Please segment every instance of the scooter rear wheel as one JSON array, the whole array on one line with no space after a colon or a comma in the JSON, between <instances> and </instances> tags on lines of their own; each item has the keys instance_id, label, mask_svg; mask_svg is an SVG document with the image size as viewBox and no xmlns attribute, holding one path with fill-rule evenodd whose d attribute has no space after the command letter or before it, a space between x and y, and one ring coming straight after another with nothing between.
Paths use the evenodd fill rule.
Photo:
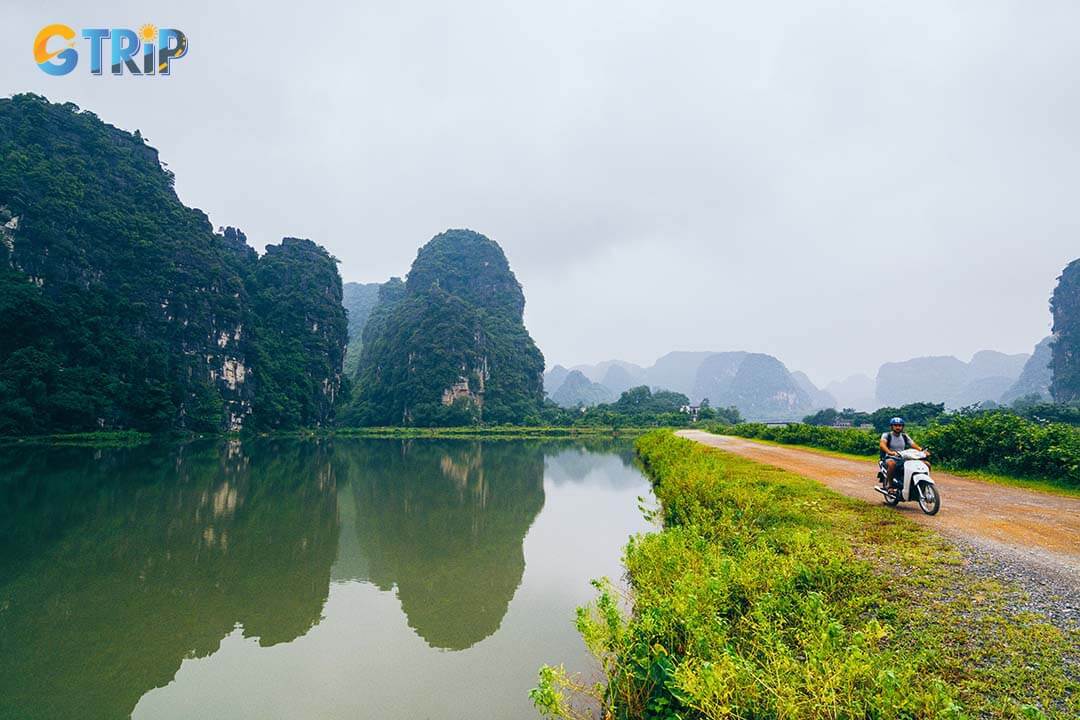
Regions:
<instances>
[{"instance_id":1,"label":"scooter rear wheel","mask_svg":"<svg viewBox=\"0 0 1080 720\"><path fill-rule=\"evenodd\" d=\"M934 515L939 511L941 502L941 497L939 492L934 484L925 481L919 483L917 490L919 497L918 502L919 506L924 513L928 515Z\"/></svg>"}]
</instances>

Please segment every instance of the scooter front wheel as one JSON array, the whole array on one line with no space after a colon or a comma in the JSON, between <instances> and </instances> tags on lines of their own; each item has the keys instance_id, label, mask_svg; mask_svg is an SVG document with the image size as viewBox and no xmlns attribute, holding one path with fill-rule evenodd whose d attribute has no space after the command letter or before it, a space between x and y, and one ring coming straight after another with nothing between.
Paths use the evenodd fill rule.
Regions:
<instances>
[{"instance_id":1,"label":"scooter front wheel","mask_svg":"<svg viewBox=\"0 0 1080 720\"><path fill-rule=\"evenodd\" d=\"M941 496L935 484L923 481L919 483L917 487L919 508L927 515L934 515L939 511L941 502Z\"/></svg>"}]
</instances>

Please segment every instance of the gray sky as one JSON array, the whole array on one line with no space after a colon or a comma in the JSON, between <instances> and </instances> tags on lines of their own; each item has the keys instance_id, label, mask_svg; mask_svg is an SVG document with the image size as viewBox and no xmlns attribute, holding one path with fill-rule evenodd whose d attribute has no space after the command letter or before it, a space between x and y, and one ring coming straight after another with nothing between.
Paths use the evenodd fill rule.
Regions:
<instances>
[{"instance_id":1,"label":"gray sky","mask_svg":"<svg viewBox=\"0 0 1080 720\"><path fill-rule=\"evenodd\" d=\"M672 349L752 350L771 353L820 384L914 355L953 354L965 359L982 347L1025 353L1050 330L1047 300L1061 268L1080 253L1080 43L1080 5L1070 1L724 2L351 2L174 3L151 11L143 2L6 2L0 13L0 94L30 91L76 103L122 129L140 129L176 174L180 199L207 212L214 225L238 225L258 249L287 235L310 237L339 257L344 280L377 281L406 272L419 246L446 227L471 227L500 242L526 291L526 322L551 366L618 357L645 364ZM37 30L53 21L83 27L159 25L184 30L191 46L168 78L92 77L83 42L79 68L65 77L49 77L34 65L31 49ZM918 326L917 337L902 338L904 325Z\"/></svg>"}]
</instances>

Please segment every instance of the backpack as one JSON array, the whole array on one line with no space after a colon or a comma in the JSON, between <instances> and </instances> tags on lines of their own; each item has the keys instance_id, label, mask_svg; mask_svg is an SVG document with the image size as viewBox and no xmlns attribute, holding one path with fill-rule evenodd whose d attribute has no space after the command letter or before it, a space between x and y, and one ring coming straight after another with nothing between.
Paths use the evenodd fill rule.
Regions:
<instances>
[{"instance_id":1,"label":"backpack","mask_svg":"<svg viewBox=\"0 0 1080 720\"><path fill-rule=\"evenodd\" d=\"M905 431L901 435L903 439L904 443L904 450L910 449L912 444L911 439ZM885 452L879 450L879 457L883 460L886 456ZM885 434L891 434L891 430L890 433Z\"/></svg>"}]
</instances>

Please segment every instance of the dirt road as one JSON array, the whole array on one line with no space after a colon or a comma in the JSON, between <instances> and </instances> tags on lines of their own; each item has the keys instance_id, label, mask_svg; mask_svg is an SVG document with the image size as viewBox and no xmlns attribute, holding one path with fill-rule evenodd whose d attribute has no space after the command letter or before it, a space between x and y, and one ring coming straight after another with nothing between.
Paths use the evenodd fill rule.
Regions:
<instances>
[{"instance_id":1,"label":"dirt road","mask_svg":"<svg viewBox=\"0 0 1080 720\"><path fill-rule=\"evenodd\" d=\"M1033 566L1054 576L1053 585L1070 593L1079 606L1080 580L1080 498L1072 498L974 480L935 471L933 476L941 492L942 507L938 515L929 517L922 514L916 503L902 503L895 511L995 556L1000 561ZM737 437L721 436L694 430L681 430L680 436L814 479L846 495L877 504L882 504L882 497L873 490L876 471L876 460L860 461L838 458L795 447L768 445Z\"/></svg>"}]
</instances>

